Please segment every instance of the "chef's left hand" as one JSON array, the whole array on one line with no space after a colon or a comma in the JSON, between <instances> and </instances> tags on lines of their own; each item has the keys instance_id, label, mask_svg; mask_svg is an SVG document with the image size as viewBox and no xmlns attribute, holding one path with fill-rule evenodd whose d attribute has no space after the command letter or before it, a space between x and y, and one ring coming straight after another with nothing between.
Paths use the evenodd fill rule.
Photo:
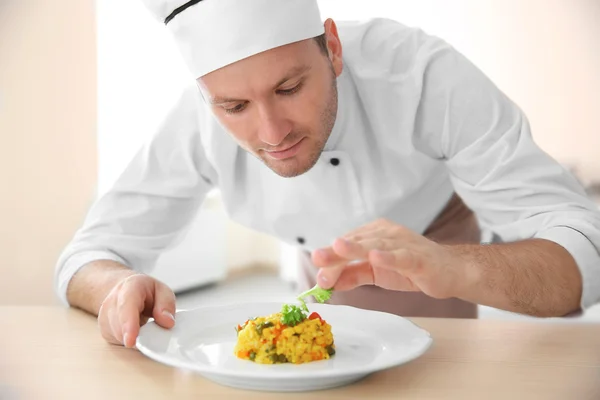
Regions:
<instances>
[{"instance_id":1,"label":"chef's left hand","mask_svg":"<svg viewBox=\"0 0 600 400\"><path fill-rule=\"evenodd\" d=\"M320 268L317 278L318 285L326 289L332 287L336 290L349 290L362 285L376 285L386 289L402 291L420 291L434 298L444 298L455 297L460 291L460 286L465 280L465 270L459 254L450 247L436 243L404 227L386 220L380 219L335 240L331 247L316 250L312 255L313 264Z\"/></svg>"}]
</instances>

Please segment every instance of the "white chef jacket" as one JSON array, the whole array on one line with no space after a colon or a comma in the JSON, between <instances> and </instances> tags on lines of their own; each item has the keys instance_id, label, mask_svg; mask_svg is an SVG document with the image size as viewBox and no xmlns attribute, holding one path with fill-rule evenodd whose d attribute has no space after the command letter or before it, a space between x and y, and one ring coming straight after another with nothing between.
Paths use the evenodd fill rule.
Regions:
<instances>
[{"instance_id":1,"label":"white chef jacket","mask_svg":"<svg viewBox=\"0 0 600 400\"><path fill-rule=\"evenodd\" d=\"M310 251L330 244L335 238L378 218L386 218L422 234L455 191L476 214L482 229L494 232L499 240L507 242L540 237L561 244L574 257L583 277L582 309L600 300L600 215L597 207L585 194L578 182L533 142L528 122L522 111L475 66L443 40L386 18L366 21L337 24L343 47L344 69L337 82L339 94L338 117L318 163L309 172L294 178L281 178L253 156L242 150L210 111L194 82L185 92L148 143L137 154L111 189L95 201L84 223L60 256L56 268L55 291L66 305L66 285L77 270L85 264L98 259L114 260L141 272L149 272L162 251L177 241L193 219L209 190L219 188L226 212L234 221Z\"/></svg>"}]
</instances>

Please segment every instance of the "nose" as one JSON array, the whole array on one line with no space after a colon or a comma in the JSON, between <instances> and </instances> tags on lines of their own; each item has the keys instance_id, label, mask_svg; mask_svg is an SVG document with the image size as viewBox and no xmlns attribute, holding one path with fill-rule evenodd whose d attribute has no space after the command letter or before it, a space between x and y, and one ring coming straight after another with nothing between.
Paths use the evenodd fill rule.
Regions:
<instances>
[{"instance_id":1,"label":"nose","mask_svg":"<svg viewBox=\"0 0 600 400\"><path fill-rule=\"evenodd\" d=\"M292 123L287 119L282 111L272 105L265 105L260 108L260 114L259 116L260 120L258 137L262 142L274 147L282 143L291 131L292 129Z\"/></svg>"}]
</instances>

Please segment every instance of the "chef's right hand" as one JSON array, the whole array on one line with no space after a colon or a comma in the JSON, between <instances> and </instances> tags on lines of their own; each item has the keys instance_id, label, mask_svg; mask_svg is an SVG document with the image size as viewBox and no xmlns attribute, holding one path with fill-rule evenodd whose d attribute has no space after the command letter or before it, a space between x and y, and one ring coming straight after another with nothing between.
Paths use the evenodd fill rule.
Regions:
<instances>
[{"instance_id":1,"label":"chef's right hand","mask_svg":"<svg viewBox=\"0 0 600 400\"><path fill-rule=\"evenodd\" d=\"M176 299L172 290L165 284L149 276L142 274L134 274L122 280L111 290L102 303L98 315L98 322L103 338L110 343L123 345L127 347L134 347L136 342L140 327L146 323L150 317L153 317L156 323L165 328L172 328L175 324L174 316L176 308Z\"/></svg>"}]
</instances>

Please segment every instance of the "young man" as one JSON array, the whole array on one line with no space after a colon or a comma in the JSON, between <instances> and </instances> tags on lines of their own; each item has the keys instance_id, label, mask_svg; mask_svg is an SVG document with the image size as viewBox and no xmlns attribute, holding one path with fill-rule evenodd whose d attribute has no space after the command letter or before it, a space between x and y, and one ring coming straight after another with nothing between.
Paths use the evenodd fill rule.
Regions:
<instances>
[{"instance_id":1,"label":"young man","mask_svg":"<svg viewBox=\"0 0 600 400\"><path fill-rule=\"evenodd\" d=\"M476 303L537 316L565 316L597 302L600 296L600 214L575 180L533 143L526 116L487 77L444 41L387 19L337 25L330 18L323 23L315 0L146 0L150 10L169 28L196 82L182 97L150 143L140 151L112 189L95 203L85 222L57 262L56 289L64 303L98 315L101 332L109 342L133 346L141 324L151 315L164 327L174 326L175 297L167 286L145 275L159 254L187 227L210 188L219 187L228 214L239 223L297 245L304 260L299 282L305 287L318 284L336 289L332 302L411 316L476 317ZM480 226L495 235L494 244L480 244Z\"/></svg>"}]
</instances>

